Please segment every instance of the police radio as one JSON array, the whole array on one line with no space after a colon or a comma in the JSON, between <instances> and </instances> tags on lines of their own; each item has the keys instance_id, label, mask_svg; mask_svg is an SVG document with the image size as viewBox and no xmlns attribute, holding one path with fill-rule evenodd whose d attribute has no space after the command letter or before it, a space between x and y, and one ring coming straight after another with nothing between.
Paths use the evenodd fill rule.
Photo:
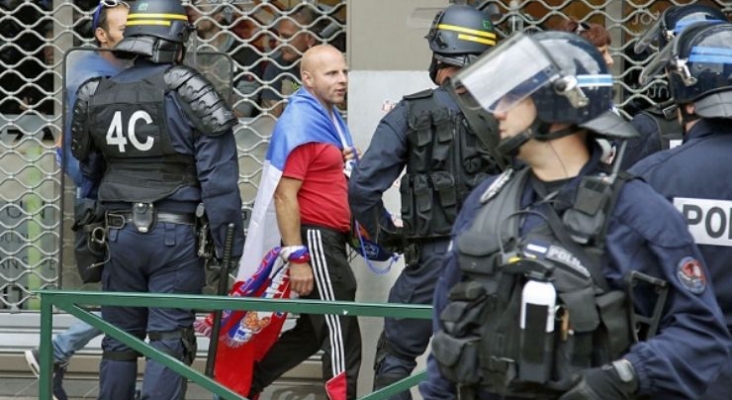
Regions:
<instances>
[{"instance_id":1,"label":"police radio","mask_svg":"<svg viewBox=\"0 0 732 400\"><path fill-rule=\"evenodd\" d=\"M520 380L529 382L544 383L550 380L553 361L553 352L555 317L555 311L557 294L553 284L548 281L542 281L531 279L525 284L522 292L520 322L521 333L520 344L521 353L518 371Z\"/></svg>"},{"instance_id":2,"label":"police radio","mask_svg":"<svg viewBox=\"0 0 732 400\"><path fill-rule=\"evenodd\" d=\"M522 291L520 314L520 354L518 362L518 379L522 381L543 384L549 381L551 377L554 353L554 335L557 294L552 281L554 265L542 259L531 257L526 257L513 252L504 268L506 272L522 274L527 279Z\"/></svg>"}]
</instances>

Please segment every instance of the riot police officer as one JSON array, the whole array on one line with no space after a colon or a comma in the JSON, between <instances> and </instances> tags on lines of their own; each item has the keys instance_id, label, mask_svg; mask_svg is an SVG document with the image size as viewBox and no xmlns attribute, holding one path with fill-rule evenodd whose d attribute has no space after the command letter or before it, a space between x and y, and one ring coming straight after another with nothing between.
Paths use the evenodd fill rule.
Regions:
<instances>
[{"instance_id":1,"label":"riot police officer","mask_svg":"<svg viewBox=\"0 0 732 400\"><path fill-rule=\"evenodd\" d=\"M204 282L203 259L198 257L195 209L201 201L209 211L208 218L218 257L222 255L226 225L234 223L233 258L240 257L243 239L236 145L232 129L237 122L231 110L207 80L192 69L181 65L192 28L179 0L135 1L130 10L123 39L114 49L118 57L134 58L134 65L113 78L94 78L80 87L74 108L72 126L72 150L86 176L98 185L98 199L106 208L106 238L110 258L104 269L102 279L103 290L112 292L201 293ZM195 355L194 310L158 308L102 307L103 319L141 339L148 337L150 345L190 365ZM106 335L102 343L103 357L100 368L100 400L130 400L134 394L138 354L115 338ZM185 390L184 379L158 362L148 359L142 386L142 399L183 399Z\"/></svg>"},{"instance_id":2,"label":"riot police officer","mask_svg":"<svg viewBox=\"0 0 732 400\"><path fill-rule=\"evenodd\" d=\"M451 399L459 388L459 397L533 398L571 400L626 399L645 394L658 399L699 397L729 357L730 336L708 281L707 269L680 213L643 182L601 162L599 148L592 137L624 140L638 133L612 110L612 78L598 50L584 39L566 32L542 32L531 35L516 34L455 76L455 88L469 92L474 99L465 104L481 105L498 119L499 152L515 156L526 165L485 181L470 194L455 224L450 256L435 293L434 335L427 380L419 386L425 399Z\"/></svg>"},{"instance_id":3,"label":"riot police officer","mask_svg":"<svg viewBox=\"0 0 732 400\"><path fill-rule=\"evenodd\" d=\"M389 303L430 304L435 283L442 270L442 259L447 248L449 232L464 199L473 187L490 173L498 172L495 163L478 145L479 139L447 91L441 87L406 96L379 124L369 147L352 174L349 185L349 202L353 216L379 243L394 246L398 252L404 252L406 265L389 293ZM433 53L429 74L434 84L441 85L461 67L495 45L497 39L489 18L477 9L463 5L451 5L436 16L426 38ZM415 359L426 350L431 332L429 321L387 318L376 355L374 388L381 388L408 376L416 365ZM383 207L382 195L398 177L406 165L406 174L401 181L403 231L399 233ZM392 398L410 398L408 391Z\"/></svg>"},{"instance_id":4,"label":"riot police officer","mask_svg":"<svg viewBox=\"0 0 732 400\"><path fill-rule=\"evenodd\" d=\"M628 169L638 161L649 155L675 146L681 143L683 135L683 129L676 120L676 106L672 100L667 100L638 113L632 118L631 123L640 133L638 137L628 141L628 147L622 165L624 169ZM634 47L634 51L639 54L646 53L652 43L662 48L691 23L702 21L726 21L727 17L722 11L713 6L702 4L689 4L680 6L671 6L664 11L656 23L639 38Z\"/></svg>"},{"instance_id":5,"label":"riot police officer","mask_svg":"<svg viewBox=\"0 0 732 400\"><path fill-rule=\"evenodd\" d=\"M732 185L725 179L732 171L728 161L728 150L732 149L732 52L732 23L704 23L690 25L650 63L643 75L652 74L654 67L667 71L672 99L677 106L677 113L685 132L682 145L667 151L655 154L641 161L632 168L631 172L643 178L682 212L709 268L717 299L724 314L728 329L732 329L732 297L728 283L732 282L732 272L729 267L729 261L732 257L732 246L729 223L732 210ZM729 399L729 384L732 380L732 364L729 364L701 399ZM713 51L720 56L710 56L709 50Z\"/></svg>"}]
</instances>

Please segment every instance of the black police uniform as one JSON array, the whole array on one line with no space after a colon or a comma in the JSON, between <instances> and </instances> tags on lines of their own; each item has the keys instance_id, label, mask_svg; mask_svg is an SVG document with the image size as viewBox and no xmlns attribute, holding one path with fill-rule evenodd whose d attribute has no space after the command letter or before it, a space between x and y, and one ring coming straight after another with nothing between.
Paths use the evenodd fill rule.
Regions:
<instances>
[{"instance_id":1,"label":"black police uniform","mask_svg":"<svg viewBox=\"0 0 732 400\"><path fill-rule=\"evenodd\" d=\"M616 290L624 290L628 287L625 278L629 272L636 270L665 280L672 286L661 321L660 334L653 340L636 343L624 357L631 361L638 376L640 393L654 394L657 399L678 398L698 398L704 391L707 383L714 380L720 368L728 360L730 339L711 288L695 293L688 288L678 273L686 259L703 260L682 219L670 204L666 206L649 186L637 180L625 183L610 218L607 236L607 252L602 265L602 272L610 287ZM448 307L450 290L465 277L465 258L459 255L456 245L447 259L445 274L438 281L435 293L434 331L444 330L445 322L439 318ZM419 386L424 399L456 399L456 385L446 378L434 356L430 356L428 363L428 379ZM454 237L457 241L474 224L483 204L481 199L495 180L490 178L480 185L466 201L454 229ZM560 198L569 199L574 198L581 176L599 173L599 148L577 178L570 179L561 186ZM635 291L635 306L649 316L658 296L651 287L643 285L641 290ZM522 209L541 204L541 198L528 182L521 192L520 205ZM541 217L526 214L521 225L521 237L545 222ZM498 393L482 393L479 398L496 399L503 397ZM648 244L639 247L639 242Z\"/></svg>"},{"instance_id":2,"label":"black police uniform","mask_svg":"<svg viewBox=\"0 0 732 400\"><path fill-rule=\"evenodd\" d=\"M456 103L442 87L409 95L381 121L363 158L352 173L349 186L349 201L354 219L362 224L376 241L397 241L403 238L403 244L395 246L405 254L406 267L392 287L388 300L394 303L427 304L431 303L434 286L442 270L442 260L447 248L450 229L466 196L487 174L497 171L496 165L486 153L479 150L478 138ZM432 54L429 76L436 84L439 71L445 67L463 67L495 44L497 38L490 19L480 11L468 5L452 5L436 15L427 37ZM431 332L428 321L386 318L384 330L377 346L374 387L381 388L408 376L416 365L415 359L426 350ZM406 165L406 173L400 182L402 230L398 232L385 210L381 197L397 178ZM406 400L412 397L406 390L390 398Z\"/></svg>"},{"instance_id":3,"label":"black police uniform","mask_svg":"<svg viewBox=\"0 0 732 400\"><path fill-rule=\"evenodd\" d=\"M656 154L641 161L629 171L641 177L660 193L670 200L685 217L709 269L717 300L724 314L727 328L732 332L732 297L727 284L732 283L732 274L728 266L732 254L731 227L729 223L732 210L732 190L718 177L729 176L725 171L732 173L732 169L725 160L729 157L728 150L732 148L732 128L727 120L703 120L694 126L686 136L682 145L669 151ZM729 384L732 380L732 364L725 369L720 377L703 399L729 399Z\"/></svg>"},{"instance_id":4,"label":"black police uniform","mask_svg":"<svg viewBox=\"0 0 732 400\"><path fill-rule=\"evenodd\" d=\"M349 186L349 201L354 219L362 224L377 242L404 239L398 250L404 252L406 265L389 293L389 303L427 304L431 303L434 286L442 270L442 259L446 251L450 229L465 198L472 188L489 173L498 171L490 157L479 150L478 139L455 102L443 88L408 95L381 121L363 158L353 172ZM436 15L426 39L432 51L432 60L428 70L431 80L438 84L437 75L444 67L463 67L496 44L496 36L490 19L480 11L468 5L452 5ZM415 359L425 351L431 334L430 324L426 321L386 318L383 333L376 350L374 388L381 388L408 376L416 365ZM380 198L397 178L406 165L407 172L399 184L402 200L401 215L404 227L398 234ZM406 400L412 397L406 390L390 398Z\"/></svg>"},{"instance_id":5,"label":"black police uniform","mask_svg":"<svg viewBox=\"0 0 732 400\"><path fill-rule=\"evenodd\" d=\"M717 300L724 314L727 329L732 331L732 297L727 284L732 282L729 261L732 256L732 188L726 178L732 170L727 162L732 144L732 59L727 55L732 54L732 23L723 23L702 22L688 27L669 44L674 50L673 56L686 61L687 70L674 70L677 65L667 64L671 93L690 129L685 134L681 146L650 156L634 166L631 171L640 176L665 197L683 214L708 266ZM732 362L727 359L727 365L705 394L698 398L712 400L728 399L730 384L732 380ZM690 104L694 106L694 114L688 114L685 107ZM708 54L709 49L714 49L714 57Z\"/></svg>"},{"instance_id":6,"label":"black police uniform","mask_svg":"<svg viewBox=\"0 0 732 400\"><path fill-rule=\"evenodd\" d=\"M243 239L236 145L231 129L234 121L228 119L219 132L204 133L196 129L197 123L207 130L200 117L186 113L184 104L203 99L186 98L183 91L205 90L208 84L193 70L140 60L137 64L114 78L89 83L81 89L74 120L76 133L88 126L88 154L75 151L86 176L99 183L98 199L107 209L108 238L110 259L103 271L102 284L105 291L200 294L205 283L203 260L198 256L194 212L202 200L207 210L217 210L208 213L212 234L220 256L222 252L226 226L230 221L236 225L232 256L238 259L243 248ZM103 318L140 338L148 335L153 346L178 357L195 349L184 349L185 336L192 336L193 310L102 307ZM132 398L123 394L134 389L137 354L116 339L106 336L103 342L104 358L100 368L102 399ZM172 398L178 398L181 377L154 361L148 361L143 391L155 388L151 393L169 393ZM86 98L89 102L86 110L78 109Z\"/></svg>"},{"instance_id":7,"label":"black police uniform","mask_svg":"<svg viewBox=\"0 0 732 400\"><path fill-rule=\"evenodd\" d=\"M115 49L138 55L135 65L113 78L93 79L80 87L74 108L72 126L72 150L85 176L98 185L98 199L107 208L106 221L109 260L101 276L104 291L200 294L205 282L203 260L198 254L195 209L201 201L209 212L207 216L218 255L222 255L226 227L230 222L235 225L232 257L240 258L244 240L238 179L237 150L232 128L237 122L230 108L207 81L193 69L174 64L183 50L184 37L190 32L184 9L178 1L136 2L129 14L130 21L140 19L143 23L128 26L123 40ZM193 310L131 307L102 307L102 315L106 321L141 339L147 336L152 346L190 365L196 352ZM107 400L130 400L134 395L138 354L117 339L106 336L102 342L103 358L100 368L100 398ZM147 360L141 398L160 399L182 399L185 395L185 379L156 361ZM157 24L147 18L159 18L168 24Z\"/></svg>"},{"instance_id":8,"label":"black police uniform","mask_svg":"<svg viewBox=\"0 0 732 400\"><path fill-rule=\"evenodd\" d=\"M401 180L403 234L407 245L405 252L407 265L391 289L388 300L394 303L431 304L435 284L442 271L442 259L446 251L451 227L464 199L472 188L496 168L486 156L477 150L477 137L472 132L454 101L443 88L405 97L379 124L368 149L352 174L349 185L349 202L355 219L361 221L369 232L396 231L389 219L375 220L373 215L383 215L384 208L381 196L395 181L406 165L407 173ZM415 359L425 351L431 335L431 325L429 321L387 318L377 362L387 363L379 368L398 370L395 376L385 376L387 383L408 376L416 365Z\"/></svg>"}]
</instances>

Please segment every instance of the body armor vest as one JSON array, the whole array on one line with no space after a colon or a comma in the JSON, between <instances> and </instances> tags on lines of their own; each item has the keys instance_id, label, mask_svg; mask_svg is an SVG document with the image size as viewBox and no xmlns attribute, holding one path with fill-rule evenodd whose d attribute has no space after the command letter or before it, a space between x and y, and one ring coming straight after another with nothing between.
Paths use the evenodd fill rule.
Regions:
<instances>
[{"instance_id":1,"label":"body armor vest","mask_svg":"<svg viewBox=\"0 0 732 400\"><path fill-rule=\"evenodd\" d=\"M408 155L406 175L401 179L400 190L402 200L401 215L404 225L403 233L406 239L440 238L449 236L453 224L463 202L474 187L490 174L497 172L495 164L488 155L479 151L478 139L461 113L439 104L435 98L434 90L428 90L405 97L408 109Z\"/></svg>"},{"instance_id":2,"label":"body armor vest","mask_svg":"<svg viewBox=\"0 0 732 400\"><path fill-rule=\"evenodd\" d=\"M450 290L449 303L440 316L443 328L433 337L433 354L444 377L465 387L475 387L494 394L530 398L556 398L570 387L572 374L580 370L606 364L624 355L632 344L626 295L623 291L610 291L601 272L601 251L593 251L602 246L588 244L599 238L604 241L605 218L624 179L617 180L616 184L601 188L592 177L586 177L578 190L575 205L565 211L561 221L556 213L523 237L519 236L519 220L526 215L520 211L520 200L530 172L526 167L511 177L511 170L498 178L481 199L485 204L480 208L470 228L455 239L459 265L464 279ZM546 302L536 301L542 294L549 295ZM600 192L606 201L597 201ZM587 245L578 244L588 238ZM543 286L547 291L536 291Z\"/></svg>"},{"instance_id":3,"label":"body armor vest","mask_svg":"<svg viewBox=\"0 0 732 400\"><path fill-rule=\"evenodd\" d=\"M173 148L166 124L165 97L167 90L164 78L166 69L161 67L159 71L139 81L131 82L115 82L110 79L103 79L91 101L90 108L91 136L95 147L101 151L105 158L107 168L99 188L99 200L106 202L141 202L150 203L166 198L181 187L198 185L194 156L178 154Z\"/></svg>"}]
</instances>

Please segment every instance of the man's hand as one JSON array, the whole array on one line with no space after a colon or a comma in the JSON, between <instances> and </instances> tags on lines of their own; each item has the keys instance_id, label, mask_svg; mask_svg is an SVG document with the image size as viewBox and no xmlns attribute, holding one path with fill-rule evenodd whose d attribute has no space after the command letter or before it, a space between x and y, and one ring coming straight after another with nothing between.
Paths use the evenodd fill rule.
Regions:
<instances>
[{"instance_id":1,"label":"man's hand","mask_svg":"<svg viewBox=\"0 0 732 400\"><path fill-rule=\"evenodd\" d=\"M350 160L355 158L356 156L361 157L361 151L354 147L345 147L342 152L344 162L346 162Z\"/></svg>"},{"instance_id":2,"label":"man's hand","mask_svg":"<svg viewBox=\"0 0 732 400\"><path fill-rule=\"evenodd\" d=\"M313 283L314 281L312 268L309 263L290 263L290 278L291 290L301 296L309 295L313 288Z\"/></svg>"},{"instance_id":3,"label":"man's hand","mask_svg":"<svg viewBox=\"0 0 732 400\"><path fill-rule=\"evenodd\" d=\"M587 369L576 374L573 378L575 385L568 391L559 398L559 400L620 400L631 399L637 390L638 386L637 378L632 366L629 361L622 359L598 368Z\"/></svg>"}]
</instances>

